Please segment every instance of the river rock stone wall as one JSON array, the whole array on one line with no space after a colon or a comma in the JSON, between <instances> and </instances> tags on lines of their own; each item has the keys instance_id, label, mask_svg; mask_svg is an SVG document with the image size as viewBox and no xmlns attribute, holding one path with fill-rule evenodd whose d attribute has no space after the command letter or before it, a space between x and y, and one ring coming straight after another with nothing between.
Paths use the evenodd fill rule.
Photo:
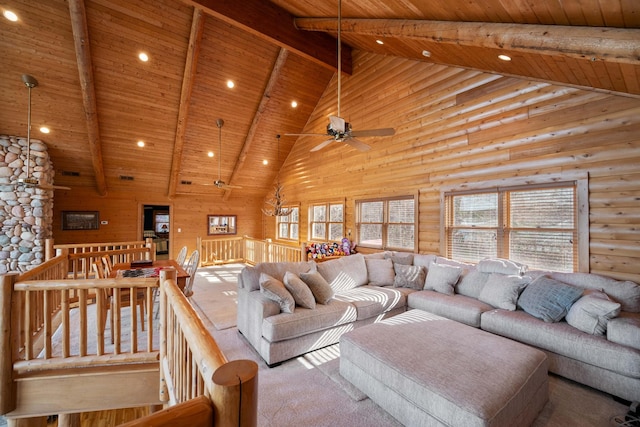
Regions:
<instances>
[{"instance_id":1,"label":"river rock stone wall","mask_svg":"<svg viewBox=\"0 0 640 427\"><path fill-rule=\"evenodd\" d=\"M38 140L31 139L30 158L30 174L27 176L27 138L23 137L0 135L0 274L11 272L23 272L36 266L44 261L45 240L52 237L53 209L53 190L44 190L17 183L18 179L29 177L36 178L44 183L52 183L54 172L46 145Z\"/></svg>"}]
</instances>

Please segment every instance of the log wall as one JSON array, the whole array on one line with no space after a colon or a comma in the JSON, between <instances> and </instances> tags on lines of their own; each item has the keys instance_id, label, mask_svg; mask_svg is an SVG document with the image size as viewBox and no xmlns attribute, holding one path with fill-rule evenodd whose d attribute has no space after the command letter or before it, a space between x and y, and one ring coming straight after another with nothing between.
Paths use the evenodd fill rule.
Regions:
<instances>
[{"instance_id":1,"label":"log wall","mask_svg":"<svg viewBox=\"0 0 640 427\"><path fill-rule=\"evenodd\" d=\"M355 200L368 197L419 194L419 253L438 253L440 246L440 188L500 179L581 172L589 175L590 271L640 283L640 99L579 89L360 52L354 52L354 74L342 78L341 114L356 130L383 127L395 127L396 136L366 139L373 149L363 153L337 143L317 152L308 151L323 140L313 137L300 137L280 172L286 199L301 206L300 241L308 239L308 205L313 202L342 198L346 200L346 228L355 231L354 216ZM304 132L324 132L330 114L336 114L337 81L333 77ZM275 239L275 220L268 218L264 237Z\"/></svg>"},{"instance_id":2,"label":"log wall","mask_svg":"<svg viewBox=\"0 0 640 427\"><path fill-rule=\"evenodd\" d=\"M170 205L170 256L175 257L182 246L187 245L189 253L196 248L197 237L208 238L215 238L207 235L207 215L215 214L222 215L237 215L238 236L248 235L262 239L263 231L261 207L262 199L243 197L241 190L235 190L238 194L226 201L222 200L223 192L213 188L211 195L189 196L177 196L172 199L167 198L165 194L126 192L119 193L111 192L105 197L101 197L93 190L75 188L68 191L56 191L54 198L54 212L53 237L56 244L126 241L142 240L143 205ZM62 230L61 219L63 210L92 210L99 211L100 221L108 221L108 224L101 224L99 230L74 231Z\"/></svg>"}]
</instances>

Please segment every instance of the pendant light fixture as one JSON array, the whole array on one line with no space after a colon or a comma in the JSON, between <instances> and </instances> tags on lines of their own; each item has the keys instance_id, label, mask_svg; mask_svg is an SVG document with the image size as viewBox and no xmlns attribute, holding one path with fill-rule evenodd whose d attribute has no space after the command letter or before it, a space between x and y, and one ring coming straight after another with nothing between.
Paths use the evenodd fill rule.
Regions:
<instances>
[{"instance_id":1,"label":"pendant light fixture","mask_svg":"<svg viewBox=\"0 0 640 427\"><path fill-rule=\"evenodd\" d=\"M267 208L263 208L262 211L264 215L277 217L278 216L285 216L289 215L292 211L292 209L283 207L286 203L283 193L283 186L279 180L279 170L278 170L276 179L276 183L274 187L274 195L266 202ZM276 135L277 141L277 160L279 164L279 148L280 134Z\"/></svg>"}]
</instances>

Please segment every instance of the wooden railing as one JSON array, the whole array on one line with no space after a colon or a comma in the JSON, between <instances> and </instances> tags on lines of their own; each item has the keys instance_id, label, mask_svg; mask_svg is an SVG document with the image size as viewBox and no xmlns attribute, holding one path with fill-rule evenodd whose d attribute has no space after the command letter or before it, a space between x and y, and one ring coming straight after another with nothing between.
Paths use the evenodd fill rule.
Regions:
<instances>
[{"instance_id":1,"label":"wooden railing","mask_svg":"<svg viewBox=\"0 0 640 427\"><path fill-rule=\"evenodd\" d=\"M246 237L240 237L213 239L206 240L198 239L198 247L201 253L201 266L232 262L243 262L254 265L261 262L278 262L287 261L294 262L301 261L303 257L302 251L300 246L274 243L269 240L260 240L244 236Z\"/></svg>"},{"instance_id":2,"label":"wooden railing","mask_svg":"<svg viewBox=\"0 0 640 427\"><path fill-rule=\"evenodd\" d=\"M228 361L198 316L194 315L192 306L175 283L175 271L167 270L161 272L161 284L162 290L160 300L161 338L160 358L161 370L161 399L173 405L190 400L201 395L209 396L215 407L216 425L257 425L257 363L248 360Z\"/></svg>"},{"instance_id":3,"label":"wooden railing","mask_svg":"<svg viewBox=\"0 0 640 427\"><path fill-rule=\"evenodd\" d=\"M0 414L6 415L10 425L20 418L38 419L49 414L61 414L62 425L72 425L79 419L79 412L140 406L171 405L184 402L196 396L206 396L215 408L216 425L240 425L251 426L257 424L257 365L251 361L227 361L193 308L177 286L173 269L163 270L159 292L159 314L153 315L154 289L158 288L159 279L144 279L136 278L75 280L67 278L69 257L68 248L61 248L60 254L20 276L13 274L0 276L0 376ZM147 312L143 319L137 319L135 295L144 293ZM129 291L129 310L121 310L118 293ZM113 326L106 324L105 314L108 308L114 318ZM76 253L78 258L94 256L98 251ZM116 296L107 300L107 294ZM123 383L128 389L123 393ZM126 319L130 326L124 327Z\"/></svg>"},{"instance_id":4,"label":"wooden railing","mask_svg":"<svg viewBox=\"0 0 640 427\"><path fill-rule=\"evenodd\" d=\"M68 253L69 264L68 268L69 278L78 279L92 278L93 274L91 266L93 262L100 261L101 257L106 255L110 257L112 264L123 263L128 263L135 260L146 259L155 260L155 246L153 239L149 238L144 241L119 242L53 245L53 241L47 241L48 246L45 250L47 254L55 252L56 256L64 253Z\"/></svg>"}]
</instances>

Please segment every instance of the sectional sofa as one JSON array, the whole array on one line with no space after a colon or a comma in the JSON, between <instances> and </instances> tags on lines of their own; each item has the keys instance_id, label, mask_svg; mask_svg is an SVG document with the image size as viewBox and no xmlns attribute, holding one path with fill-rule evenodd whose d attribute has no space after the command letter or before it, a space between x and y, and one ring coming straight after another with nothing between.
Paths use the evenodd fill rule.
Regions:
<instances>
[{"instance_id":1,"label":"sectional sofa","mask_svg":"<svg viewBox=\"0 0 640 427\"><path fill-rule=\"evenodd\" d=\"M484 260L475 265L461 263L435 255L384 252L367 255L357 254L317 264L313 261L294 263L264 263L244 268L238 277L238 329L269 366L340 341L341 335L358 327L380 321L411 309L422 310L538 348L547 354L549 371L630 401L640 401L640 286L630 281L621 281L592 274L530 271L523 265L507 260Z\"/></svg>"}]
</instances>

